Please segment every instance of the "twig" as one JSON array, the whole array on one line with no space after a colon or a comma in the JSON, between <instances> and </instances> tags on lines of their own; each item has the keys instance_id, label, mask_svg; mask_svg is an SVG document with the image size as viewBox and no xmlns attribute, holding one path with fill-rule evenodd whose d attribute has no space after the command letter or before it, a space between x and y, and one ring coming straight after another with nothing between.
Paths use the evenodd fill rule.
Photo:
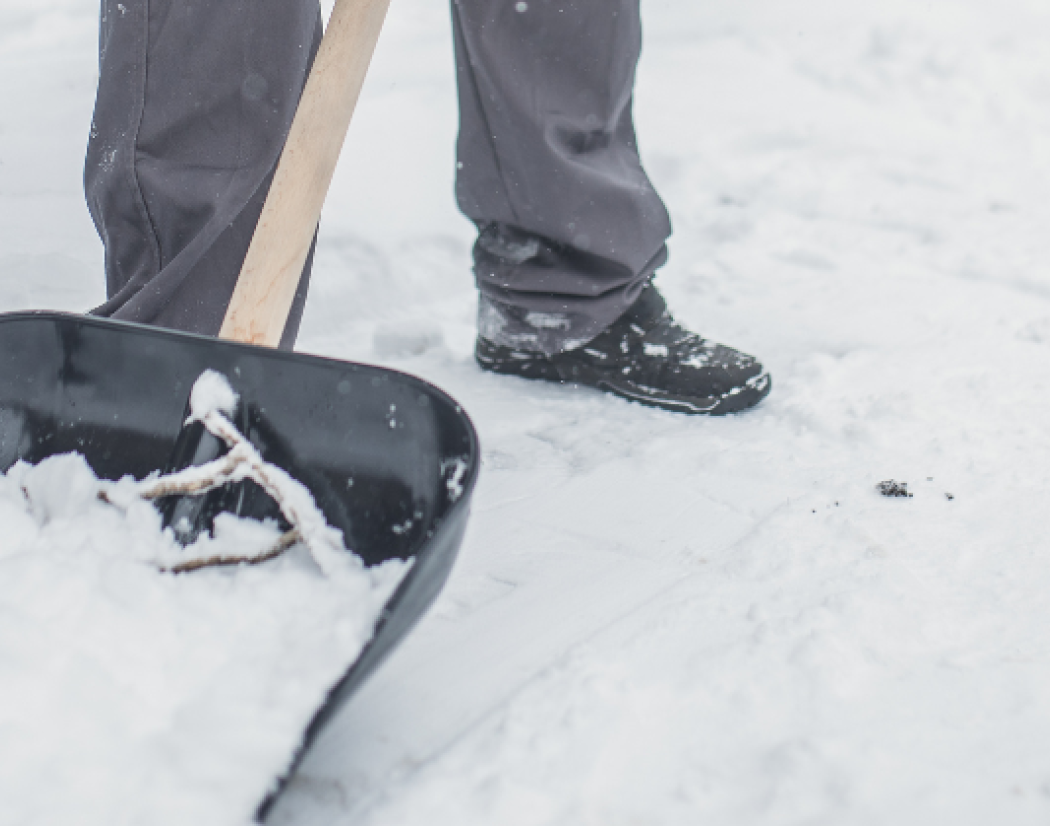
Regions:
<instances>
[{"instance_id":1,"label":"twig","mask_svg":"<svg viewBox=\"0 0 1050 826\"><path fill-rule=\"evenodd\" d=\"M315 561L326 574L332 574L351 557L346 554L341 533L329 526L307 488L280 468L265 461L258 451L219 410L212 409L190 419L200 421L209 432L226 443L230 450L226 455L202 465L189 467L172 474L145 479L123 489L115 485L104 486L98 495L99 499L115 506L127 508L126 497L148 500L174 495L200 495L229 483L252 479L277 503L282 513L296 532L297 540L305 544ZM248 559L217 557L208 566L198 565L187 570L224 564L240 564ZM176 567L169 570L178 573L182 572Z\"/></svg>"},{"instance_id":2,"label":"twig","mask_svg":"<svg viewBox=\"0 0 1050 826\"><path fill-rule=\"evenodd\" d=\"M137 492L140 498L150 500L175 495L201 495L232 481L238 481L235 477L243 459L239 454L232 451L222 457L202 465L190 467L175 473L149 480L143 480Z\"/></svg>"},{"instance_id":3,"label":"twig","mask_svg":"<svg viewBox=\"0 0 1050 826\"><path fill-rule=\"evenodd\" d=\"M222 457L202 465L195 466L167 475L144 479L136 483L133 491L135 498L149 501L173 495L195 496L207 493L230 482L239 481L244 476L236 471L244 461L242 454L231 451ZM111 495L112 488L104 487L97 494L98 500L121 508L122 503Z\"/></svg>"},{"instance_id":4,"label":"twig","mask_svg":"<svg viewBox=\"0 0 1050 826\"><path fill-rule=\"evenodd\" d=\"M326 574L332 574L347 557L340 532L330 527L307 488L280 468L265 461L256 449L236 428L222 412L212 409L199 418L208 431L225 442L231 449L225 458L236 455L237 466L226 481L237 481L249 477L262 487L275 501L290 524L299 530L304 543L317 563Z\"/></svg>"},{"instance_id":5,"label":"twig","mask_svg":"<svg viewBox=\"0 0 1050 826\"><path fill-rule=\"evenodd\" d=\"M303 540L297 529L292 529L281 536L272 548L256 556L239 557L235 556L215 556L188 561L171 567L159 567L160 571L165 573L180 574L193 572L208 568L234 566L244 564L254 566L275 559Z\"/></svg>"}]
</instances>

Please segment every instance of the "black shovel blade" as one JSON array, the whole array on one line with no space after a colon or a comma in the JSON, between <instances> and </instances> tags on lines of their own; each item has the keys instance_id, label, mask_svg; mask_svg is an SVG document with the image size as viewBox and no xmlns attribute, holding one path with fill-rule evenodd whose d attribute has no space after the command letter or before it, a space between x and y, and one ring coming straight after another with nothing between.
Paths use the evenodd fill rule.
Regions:
<instances>
[{"instance_id":1,"label":"black shovel blade","mask_svg":"<svg viewBox=\"0 0 1050 826\"><path fill-rule=\"evenodd\" d=\"M80 451L99 477L114 480L130 474L138 479L167 466L181 428L190 389L203 370L212 369L224 374L241 397L241 427L266 459L307 485L330 524L343 532L347 544L371 566L392 558L415 559L414 565L385 608L372 641L338 683L305 732L301 748L290 762L288 777L324 727L434 601L448 577L462 539L479 464L478 439L469 418L450 397L422 380L386 369L275 350L97 318L43 312L0 315L0 471L20 460L35 463L51 455ZM244 491L230 507L245 515L264 515L272 505ZM259 808L264 818L284 783Z\"/></svg>"}]
</instances>

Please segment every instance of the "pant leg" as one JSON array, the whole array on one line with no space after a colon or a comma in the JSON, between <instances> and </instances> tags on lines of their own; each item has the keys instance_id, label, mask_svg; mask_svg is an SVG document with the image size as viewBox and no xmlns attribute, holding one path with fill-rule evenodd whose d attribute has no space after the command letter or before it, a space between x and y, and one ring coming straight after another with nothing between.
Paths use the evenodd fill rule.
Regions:
<instances>
[{"instance_id":1,"label":"pant leg","mask_svg":"<svg viewBox=\"0 0 1050 826\"><path fill-rule=\"evenodd\" d=\"M633 84L641 45L640 0L452 0L461 119L458 147L457 200L462 211L480 227L474 254L476 279L481 294L479 328L482 335L499 344L551 353L578 346L594 337L632 304L656 268L667 260L665 242L671 231L668 213L640 164L632 116Z\"/></svg>"},{"instance_id":2,"label":"pant leg","mask_svg":"<svg viewBox=\"0 0 1050 826\"><path fill-rule=\"evenodd\" d=\"M85 167L85 190L89 208L106 250L107 302L95 310L96 314L210 335L219 330L321 34L319 0L102 0L100 43L100 78ZM311 262L307 262L281 346L292 346L301 319Z\"/></svg>"}]
</instances>

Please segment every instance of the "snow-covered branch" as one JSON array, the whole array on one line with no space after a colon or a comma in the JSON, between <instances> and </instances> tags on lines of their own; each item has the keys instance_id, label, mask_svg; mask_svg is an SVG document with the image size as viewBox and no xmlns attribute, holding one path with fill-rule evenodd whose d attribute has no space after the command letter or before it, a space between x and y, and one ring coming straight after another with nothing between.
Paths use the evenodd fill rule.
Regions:
<instances>
[{"instance_id":1,"label":"snow-covered branch","mask_svg":"<svg viewBox=\"0 0 1050 826\"><path fill-rule=\"evenodd\" d=\"M229 452L216 460L166 475L151 477L129 485L124 482L106 486L99 497L115 505L127 507L128 497L150 500L173 495L200 495L226 484L251 479L272 497L294 530L284 536L278 546L288 540L284 548L274 548L261 556L272 558L301 540L323 572L329 574L352 558L345 550L341 532L329 526L308 489L282 469L265 461L259 452L233 424L228 417L236 407L238 398L223 375L209 369L195 383L190 399L191 415L185 424L200 421L208 432L220 439L229 447ZM261 558L231 560L212 561L211 565L265 561ZM191 571L209 565L189 563Z\"/></svg>"}]
</instances>

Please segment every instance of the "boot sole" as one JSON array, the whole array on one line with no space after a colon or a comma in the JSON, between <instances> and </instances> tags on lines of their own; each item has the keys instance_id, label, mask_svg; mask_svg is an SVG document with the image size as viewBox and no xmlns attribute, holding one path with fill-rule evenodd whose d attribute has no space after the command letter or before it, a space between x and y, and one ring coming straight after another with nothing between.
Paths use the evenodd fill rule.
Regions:
<instances>
[{"instance_id":1,"label":"boot sole","mask_svg":"<svg viewBox=\"0 0 1050 826\"><path fill-rule=\"evenodd\" d=\"M476 351L475 358L480 367L491 372L534 380L543 380L561 384L592 387L630 401L665 410L687 414L717 416L743 411L756 405L770 393L773 381L768 373L763 373L748 380L745 384L719 396L705 397L680 397L627 381L619 381L607 375L580 365L560 365L545 359L524 358L510 362L502 360L489 360Z\"/></svg>"}]
</instances>

